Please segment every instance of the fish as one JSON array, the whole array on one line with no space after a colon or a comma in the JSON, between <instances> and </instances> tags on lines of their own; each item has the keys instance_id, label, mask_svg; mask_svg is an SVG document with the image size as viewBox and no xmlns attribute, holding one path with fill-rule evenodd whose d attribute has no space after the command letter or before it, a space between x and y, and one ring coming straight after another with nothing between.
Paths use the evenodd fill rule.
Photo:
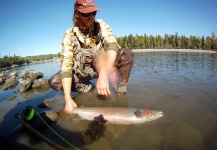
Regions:
<instances>
[{"instance_id":1,"label":"fish","mask_svg":"<svg viewBox=\"0 0 217 150\"><path fill-rule=\"evenodd\" d=\"M163 112L155 110L150 110L138 108L117 107L75 107L73 110L73 114L75 115L80 119L94 121L92 120L100 119L100 121L103 121L107 123L114 124L139 124L155 120L163 116Z\"/></svg>"}]
</instances>

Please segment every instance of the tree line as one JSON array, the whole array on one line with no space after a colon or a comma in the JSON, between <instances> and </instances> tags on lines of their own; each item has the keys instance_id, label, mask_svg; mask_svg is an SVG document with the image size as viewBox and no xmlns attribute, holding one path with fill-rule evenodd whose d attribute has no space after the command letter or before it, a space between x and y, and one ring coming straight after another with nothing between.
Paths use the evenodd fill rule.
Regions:
<instances>
[{"instance_id":1,"label":"tree line","mask_svg":"<svg viewBox=\"0 0 217 150\"><path fill-rule=\"evenodd\" d=\"M217 42L216 35L213 31L211 36L204 37L203 35L202 37L196 36L192 36L188 37L184 35L179 36L177 32L173 35L165 34L163 38L161 35L152 36L154 35L149 35L149 36L145 34L143 35L136 35L134 36L131 34L127 36L122 37L118 37L117 40L120 46L124 48L139 49L193 49L212 50L217 50Z\"/></svg>"},{"instance_id":2,"label":"tree line","mask_svg":"<svg viewBox=\"0 0 217 150\"><path fill-rule=\"evenodd\" d=\"M55 57L59 57L60 55L60 53L56 54L49 54L45 55L29 56L24 57L16 56L14 53L14 56L9 56L5 55L4 57L0 58L0 68L6 68L15 66L19 66L24 64L28 64L34 62L46 60L53 59Z\"/></svg>"}]
</instances>

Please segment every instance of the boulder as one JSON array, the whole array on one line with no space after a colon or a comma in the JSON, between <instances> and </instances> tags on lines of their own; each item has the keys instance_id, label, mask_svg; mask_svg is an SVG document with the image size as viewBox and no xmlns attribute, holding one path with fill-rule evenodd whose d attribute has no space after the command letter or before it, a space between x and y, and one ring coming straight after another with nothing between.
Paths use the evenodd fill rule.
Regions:
<instances>
[{"instance_id":1,"label":"boulder","mask_svg":"<svg viewBox=\"0 0 217 150\"><path fill-rule=\"evenodd\" d=\"M7 73L3 72L1 74L0 72L0 77L5 78L6 78L6 74Z\"/></svg>"},{"instance_id":2,"label":"boulder","mask_svg":"<svg viewBox=\"0 0 217 150\"><path fill-rule=\"evenodd\" d=\"M46 86L49 86L49 83L47 79L41 78L39 79L34 80L32 87L33 88L38 88Z\"/></svg>"},{"instance_id":3,"label":"boulder","mask_svg":"<svg viewBox=\"0 0 217 150\"><path fill-rule=\"evenodd\" d=\"M20 81L19 85L20 89L20 92L23 92L21 93L25 92L31 88L32 82L30 79L25 79L27 80Z\"/></svg>"},{"instance_id":4,"label":"boulder","mask_svg":"<svg viewBox=\"0 0 217 150\"><path fill-rule=\"evenodd\" d=\"M6 78L6 74L7 73L4 72L0 73L0 85L4 83L5 83Z\"/></svg>"},{"instance_id":5,"label":"boulder","mask_svg":"<svg viewBox=\"0 0 217 150\"><path fill-rule=\"evenodd\" d=\"M13 72L8 76L11 78L18 78L18 73L17 72Z\"/></svg>"},{"instance_id":6,"label":"boulder","mask_svg":"<svg viewBox=\"0 0 217 150\"><path fill-rule=\"evenodd\" d=\"M21 78L23 79L27 79L29 75L29 72L27 71L22 71L21 74Z\"/></svg>"},{"instance_id":7,"label":"boulder","mask_svg":"<svg viewBox=\"0 0 217 150\"><path fill-rule=\"evenodd\" d=\"M5 81L5 79L1 77L0 78L0 84L3 84Z\"/></svg>"},{"instance_id":8,"label":"boulder","mask_svg":"<svg viewBox=\"0 0 217 150\"><path fill-rule=\"evenodd\" d=\"M5 82L5 84L4 84L2 89L5 90L9 89L7 88L12 88L17 86L18 82L19 83L17 78L12 77L12 78L7 79Z\"/></svg>"},{"instance_id":9,"label":"boulder","mask_svg":"<svg viewBox=\"0 0 217 150\"><path fill-rule=\"evenodd\" d=\"M37 79L43 78L43 73L41 72L37 72L33 70L32 70L30 71L29 72L29 77L33 82L36 78Z\"/></svg>"}]
</instances>

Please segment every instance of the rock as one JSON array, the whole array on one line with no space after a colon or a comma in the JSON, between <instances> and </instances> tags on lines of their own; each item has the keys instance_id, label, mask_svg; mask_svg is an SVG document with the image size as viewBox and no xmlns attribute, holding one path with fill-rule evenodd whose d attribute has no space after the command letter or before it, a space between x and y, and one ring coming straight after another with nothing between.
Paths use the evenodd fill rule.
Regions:
<instances>
[{"instance_id":1,"label":"rock","mask_svg":"<svg viewBox=\"0 0 217 150\"><path fill-rule=\"evenodd\" d=\"M2 90L3 89L4 90L8 90L6 89L16 87L19 82L18 82L17 78L10 78L6 80L4 85L3 86Z\"/></svg>"},{"instance_id":2,"label":"rock","mask_svg":"<svg viewBox=\"0 0 217 150\"><path fill-rule=\"evenodd\" d=\"M43 77L43 73L41 72L37 72L33 70L32 70L30 71L29 72L29 77L33 82L35 79L39 79Z\"/></svg>"},{"instance_id":3,"label":"rock","mask_svg":"<svg viewBox=\"0 0 217 150\"><path fill-rule=\"evenodd\" d=\"M38 105L37 108L46 108L50 106L53 102L53 100L47 99L45 100L44 101L44 102Z\"/></svg>"},{"instance_id":4,"label":"rock","mask_svg":"<svg viewBox=\"0 0 217 150\"><path fill-rule=\"evenodd\" d=\"M5 78L6 78L6 74L7 73L3 72L1 74L0 72L0 77Z\"/></svg>"},{"instance_id":5,"label":"rock","mask_svg":"<svg viewBox=\"0 0 217 150\"><path fill-rule=\"evenodd\" d=\"M46 106L50 106L54 101L49 99L47 99L43 102Z\"/></svg>"},{"instance_id":6,"label":"rock","mask_svg":"<svg viewBox=\"0 0 217 150\"><path fill-rule=\"evenodd\" d=\"M38 79L34 80L32 87L33 88L38 88L46 86L50 85L49 84L48 80L43 78Z\"/></svg>"},{"instance_id":7,"label":"rock","mask_svg":"<svg viewBox=\"0 0 217 150\"><path fill-rule=\"evenodd\" d=\"M17 85L18 83L18 82L17 78L12 77L12 78L7 79L5 82L5 84L10 85Z\"/></svg>"},{"instance_id":8,"label":"rock","mask_svg":"<svg viewBox=\"0 0 217 150\"><path fill-rule=\"evenodd\" d=\"M9 97L6 101L10 101L15 99L16 97L17 96L13 96Z\"/></svg>"},{"instance_id":9,"label":"rock","mask_svg":"<svg viewBox=\"0 0 217 150\"><path fill-rule=\"evenodd\" d=\"M27 79L29 75L29 72L27 71L22 71L21 74L21 78L23 79Z\"/></svg>"},{"instance_id":10,"label":"rock","mask_svg":"<svg viewBox=\"0 0 217 150\"><path fill-rule=\"evenodd\" d=\"M11 79L12 78L17 78L18 77L18 73L16 72L14 72L9 75Z\"/></svg>"},{"instance_id":11,"label":"rock","mask_svg":"<svg viewBox=\"0 0 217 150\"><path fill-rule=\"evenodd\" d=\"M6 78L6 74L7 73L4 72L0 73L0 85L4 83L5 83Z\"/></svg>"},{"instance_id":12,"label":"rock","mask_svg":"<svg viewBox=\"0 0 217 150\"><path fill-rule=\"evenodd\" d=\"M47 117L53 122L57 121L59 118L59 114L57 112L53 111L44 111L43 114L44 112L46 117Z\"/></svg>"},{"instance_id":13,"label":"rock","mask_svg":"<svg viewBox=\"0 0 217 150\"><path fill-rule=\"evenodd\" d=\"M157 70L155 70L154 73L157 74L160 72Z\"/></svg>"},{"instance_id":14,"label":"rock","mask_svg":"<svg viewBox=\"0 0 217 150\"><path fill-rule=\"evenodd\" d=\"M14 64L9 67L14 68L15 68L19 66L20 65Z\"/></svg>"},{"instance_id":15,"label":"rock","mask_svg":"<svg viewBox=\"0 0 217 150\"><path fill-rule=\"evenodd\" d=\"M27 100L35 97L37 95L35 95L33 90L28 90L28 91L21 93L23 92L20 93L23 100Z\"/></svg>"},{"instance_id":16,"label":"rock","mask_svg":"<svg viewBox=\"0 0 217 150\"><path fill-rule=\"evenodd\" d=\"M19 91L19 89L15 89L14 92L14 93L18 93Z\"/></svg>"},{"instance_id":17,"label":"rock","mask_svg":"<svg viewBox=\"0 0 217 150\"><path fill-rule=\"evenodd\" d=\"M5 81L5 79L1 77L0 78L0 84L3 84Z\"/></svg>"},{"instance_id":18,"label":"rock","mask_svg":"<svg viewBox=\"0 0 217 150\"><path fill-rule=\"evenodd\" d=\"M19 83L20 91L20 92L24 92L30 89L32 84L32 81L29 79L25 80L24 80Z\"/></svg>"}]
</instances>

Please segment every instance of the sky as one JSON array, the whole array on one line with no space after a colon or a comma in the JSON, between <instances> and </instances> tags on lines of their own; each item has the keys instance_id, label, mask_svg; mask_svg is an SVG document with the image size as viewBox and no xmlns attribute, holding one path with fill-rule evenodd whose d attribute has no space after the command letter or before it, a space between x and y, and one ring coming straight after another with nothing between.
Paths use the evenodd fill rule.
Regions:
<instances>
[{"instance_id":1,"label":"sky","mask_svg":"<svg viewBox=\"0 0 217 150\"><path fill-rule=\"evenodd\" d=\"M211 36L212 31L217 34L217 0L134 0L95 0L95 4L101 11L96 14L96 19L103 19L111 28L115 36L118 37L132 34L135 35L160 35L164 37L165 33L173 36L176 32L180 35L191 36L189 35L198 36ZM61 42L65 31L69 28L73 26L72 17L74 9L74 4L75 0L0 0L0 57L9 56L23 56L21 57L45 54L55 54L61 51Z\"/></svg>"}]
</instances>

